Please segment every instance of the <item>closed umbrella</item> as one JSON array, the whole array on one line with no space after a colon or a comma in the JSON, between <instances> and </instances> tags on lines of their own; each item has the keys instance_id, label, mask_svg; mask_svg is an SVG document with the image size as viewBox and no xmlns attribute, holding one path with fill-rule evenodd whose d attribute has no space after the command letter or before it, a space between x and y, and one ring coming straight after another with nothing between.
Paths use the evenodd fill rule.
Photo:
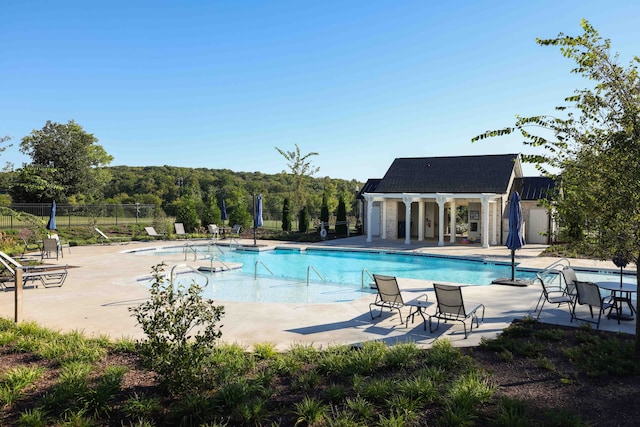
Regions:
<instances>
[{"instance_id":1,"label":"closed umbrella","mask_svg":"<svg viewBox=\"0 0 640 427\"><path fill-rule=\"evenodd\" d=\"M47 230L55 231L56 229L56 222L55 218L56 214L56 204L55 200L51 203L50 216L47 224L46 227Z\"/></svg>"},{"instance_id":2,"label":"closed umbrella","mask_svg":"<svg viewBox=\"0 0 640 427\"><path fill-rule=\"evenodd\" d=\"M255 227L262 227L263 225L262 210L263 210L262 201L262 195L258 195L257 198L256 216L255 219Z\"/></svg>"},{"instance_id":3,"label":"closed umbrella","mask_svg":"<svg viewBox=\"0 0 640 427\"><path fill-rule=\"evenodd\" d=\"M228 218L228 217L226 209L226 204L224 199L222 200L221 211L221 217L222 221L226 221Z\"/></svg>"},{"instance_id":4,"label":"closed umbrella","mask_svg":"<svg viewBox=\"0 0 640 427\"><path fill-rule=\"evenodd\" d=\"M515 280L515 251L522 248L526 243L522 234L522 213L520 201L520 197L517 191L513 193L510 204L509 221L509 228L506 245L511 251L512 271L511 280Z\"/></svg>"},{"instance_id":5,"label":"closed umbrella","mask_svg":"<svg viewBox=\"0 0 640 427\"><path fill-rule=\"evenodd\" d=\"M256 232L258 227L259 227L263 226L262 211L262 196L258 194L257 199L257 205L254 198L254 246L256 246L257 242Z\"/></svg>"}]
</instances>

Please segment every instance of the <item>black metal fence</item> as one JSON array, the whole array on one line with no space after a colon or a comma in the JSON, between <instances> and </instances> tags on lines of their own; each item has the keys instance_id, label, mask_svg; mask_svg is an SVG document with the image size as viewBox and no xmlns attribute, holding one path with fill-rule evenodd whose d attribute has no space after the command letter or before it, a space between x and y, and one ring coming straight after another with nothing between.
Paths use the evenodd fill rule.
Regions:
<instances>
[{"instance_id":1,"label":"black metal fence","mask_svg":"<svg viewBox=\"0 0 640 427\"><path fill-rule=\"evenodd\" d=\"M56 209L56 222L58 227L87 226L116 225L143 223L152 223L156 213L157 206L152 204L107 204L85 205L75 205L57 204ZM23 203L21 204L13 204L9 207L15 211L28 213L41 218L46 223L51 213L51 204ZM0 220L0 228L4 229L11 228L18 228L28 225L24 220L10 215L1 215Z\"/></svg>"},{"instance_id":2,"label":"black metal fence","mask_svg":"<svg viewBox=\"0 0 640 427\"><path fill-rule=\"evenodd\" d=\"M157 209L161 209L157 205L149 204L105 204L83 205L56 204L56 224L58 228L81 226L97 227L110 225L143 224L148 225L153 224L155 219L159 217ZM19 212L25 212L40 218L46 224L51 213L51 204L25 203L11 204L10 208ZM282 212L265 210L263 214L263 229L274 230L282 230ZM0 229L11 229L29 226L28 222L11 215L0 215ZM319 219L320 213L309 214L310 222L310 229L319 227L320 223ZM298 230L298 220L297 216L292 215L292 230ZM356 217L349 217L347 221L351 229L356 227ZM335 217L331 217L328 228L334 228L336 221Z\"/></svg>"}]
</instances>

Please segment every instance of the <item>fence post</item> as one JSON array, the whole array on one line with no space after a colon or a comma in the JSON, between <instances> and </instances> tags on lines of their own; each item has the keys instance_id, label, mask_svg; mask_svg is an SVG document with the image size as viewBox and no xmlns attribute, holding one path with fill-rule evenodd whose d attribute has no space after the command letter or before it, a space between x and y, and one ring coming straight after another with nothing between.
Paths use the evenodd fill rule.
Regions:
<instances>
[{"instance_id":1,"label":"fence post","mask_svg":"<svg viewBox=\"0 0 640 427\"><path fill-rule=\"evenodd\" d=\"M22 321L23 313L22 307L23 291L23 272L22 267L17 267L15 273L15 282L14 286L15 292L15 323L18 323Z\"/></svg>"}]
</instances>

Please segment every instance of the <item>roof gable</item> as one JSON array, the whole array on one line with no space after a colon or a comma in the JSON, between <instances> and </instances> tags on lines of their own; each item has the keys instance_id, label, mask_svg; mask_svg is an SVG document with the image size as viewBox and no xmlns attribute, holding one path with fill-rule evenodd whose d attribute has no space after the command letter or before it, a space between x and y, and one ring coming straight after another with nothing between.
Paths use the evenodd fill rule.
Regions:
<instances>
[{"instance_id":1,"label":"roof gable","mask_svg":"<svg viewBox=\"0 0 640 427\"><path fill-rule=\"evenodd\" d=\"M514 169L519 162L519 154L443 157L401 158L396 158L375 190L376 193L507 193Z\"/></svg>"},{"instance_id":2,"label":"roof gable","mask_svg":"<svg viewBox=\"0 0 640 427\"><path fill-rule=\"evenodd\" d=\"M521 198L521 200L533 200L550 199L555 188L555 180L547 177L522 177L514 180L513 191L518 191Z\"/></svg>"}]
</instances>

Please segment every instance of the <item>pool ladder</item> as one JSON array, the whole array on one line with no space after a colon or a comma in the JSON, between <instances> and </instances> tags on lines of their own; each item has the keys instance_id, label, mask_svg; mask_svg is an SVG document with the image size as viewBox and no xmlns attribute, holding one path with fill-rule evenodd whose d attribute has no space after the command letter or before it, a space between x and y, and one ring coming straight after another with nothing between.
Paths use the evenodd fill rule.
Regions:
<instances>
[{"instance_id":1,"label":"pool ladder","mask_svg":"<svg viewBox=\"0 0 640 427\"><path fill-rule=\"evenodd\" d=\"M365 268L363 268L361 275L361 290L364 290L365 288L365 273L370 279L372 284L375 285L375 280L370 272Z\"/></svg>"},{"instance_id":2,"label":"pool ladder","mask_svg":"<svg viewBox=\"0 0 640 427\"><path fill-rule=\"evenodd\" d=\"M209 278L197 269L187 264L176 264L178 265L174 265L171 269L170 276L170 282L172 286L174 282L174 277L176 268L181 267L186 267L196 273L204 277L206 281L205 286L206 287L209 283Z\"/></svg>"},{"instance_id":3,"label":"pool ladder","mask_svg":"<svg viewBox=\"0 0 640 427\"><path fill-rule=\"evenodd\" d=\"M260 260L258 260L255 262L254 269L254 279L257 279L257 273L258 265L261 264L272 276L273 274L273 272L269 269L265 263Z\"/></svg>"},{"instance_id":4,"label":"pool ladder","mask_svg":"<svg viewBox=\"0 0 640 427\"><path fill-rule=\"evenodd\" d=\"M552 263L546 267L540 272L536 273L541 279L546 281L547 277L554 276L550 280L552 283L557 277L558 281L560 277L560 270L565 267L571 267L570 260L566 258L561 258L561 259Z\"/></svg>"},{"instance_id":5,"label":"pool ladder","mask_svg":"<svg viewBox=\"0 0 640 427\"><path fill-rule=\"evenodd\" d=\"M309 265L307 269L307 286L309 286L310 280L310 273L312 269L318 277L322 280L324 281L324 279L322 276L314 266L310 265Z\"/></svg>"}]
</instances>

